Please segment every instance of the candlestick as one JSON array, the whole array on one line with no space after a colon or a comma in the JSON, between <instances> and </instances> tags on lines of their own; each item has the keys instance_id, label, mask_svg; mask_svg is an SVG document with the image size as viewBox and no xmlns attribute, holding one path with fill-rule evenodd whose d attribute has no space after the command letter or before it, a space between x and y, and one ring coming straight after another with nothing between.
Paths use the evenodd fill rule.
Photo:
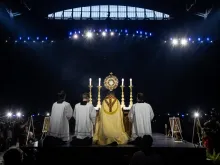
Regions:
<instances>
[{"instance_id":1,"label":"candlestick","mask_svg":"<svg viewBox=\"0 0 220 165\"><path fill-rule=\"evenodd\" d=\"M124 79L122 77L122 86L124 86Z\"/></svg>"},{"instance_id":2,"label":"candlestick","mask_svg":"<svg viewBox=\"0 0 220 165\"><path fill-rule=\"evenodd\" d=\"M124 108L125 107L125 100L124 100L124 84L122 83L122 85L121 85L121 108ZM122 81L123 82L123 81Z\"/></svg>"},{"instance_id":3,"label":"candlestick","mask_svg":"<svg viewBox=\"0 0 220 165\"><path fill-rule=\"evenodd\" d=\"M132 86L132 79L130 79L130 86Z\"/></svg>"},{"instance_id":4,"label":"candlestick","mask_svg":"<svg viewBox=\"0 0 220 165\"><path fill-rule=\"evenodd\" d=\"M99 78L99 85L97 86L101 86L101 78Z\"/></svg>"},{"instance_id":5,"label":"candlestick","mask_svg":"<svg viewBox=\"0 0 220 165\"><path fill-rule=\"evenodd\" d=\"M132 79L130 79L130 87L129 85L130 91L130 100L129 107L131 108L133 104L133 100L132 89L133 88L132 83Z\"/></svg>"},{"instance_id":6,"label":"candlestick","mask_svg":"<svg viewBox=\"0 0 220 165\"><path fill-rule=\"evenodd\" d=\"M92 86L93 88L92 83L92 79L90 77L89 82L89 92L90 90L89 95L89 101L92 105Z\"/></svg>"},{"instance_id":7,"label":"candlestick","mask_svg":"<svg viewBox=\"0 0 220 165\"><path fill-rule=\"evenodd\" d=\"M98 88L98 96L97 107L100 108L101 108L101 94L100 94L102 86L99 85L97 88Z\"/></svg>"},{"instance_id":8,"label":"candlestick","mask_svg":"<svg viewBox=\"0 0 220 165\"><path fill-rule=\"evenodd\" d=\"M92 79L90 77L89 82L89 86L93 85L92 84Z\"/></svg>"}]
</instances>

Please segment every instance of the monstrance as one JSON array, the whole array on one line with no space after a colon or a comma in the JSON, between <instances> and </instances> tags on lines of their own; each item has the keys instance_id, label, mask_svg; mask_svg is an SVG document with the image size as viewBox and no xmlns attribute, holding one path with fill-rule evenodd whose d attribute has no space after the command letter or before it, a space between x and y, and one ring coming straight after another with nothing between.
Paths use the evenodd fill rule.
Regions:
<instances>
[{"instance_id":1,"label":"monstrance","mask_svg":"<svg viewBox=\"0 0 220 165\"><path fill-rule=\"evenodd\" d=\"M110 91L112 91L118 87L118 84L119 82L117 77L112 74L114 73L110 73L110 75L105 78L104 83L105 88L109 90Z\"/></svg>"}]
</instances>

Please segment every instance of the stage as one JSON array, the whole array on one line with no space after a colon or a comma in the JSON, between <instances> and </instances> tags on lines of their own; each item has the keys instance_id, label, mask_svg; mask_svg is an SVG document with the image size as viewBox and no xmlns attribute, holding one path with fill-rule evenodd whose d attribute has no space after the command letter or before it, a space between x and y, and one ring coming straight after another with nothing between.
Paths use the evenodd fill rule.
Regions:
<instances>
[{"instance_id":1,"label":"stage","mask_svg":"<svg viewBox=\"0 0 220 165\"><path fill-rule=\"evenodd\" d=\"M87 147L73 147L68 144L63 146L50 148L34 148L38 150L37 155L37 159L39 163L46 162L50 161L55 162L59 161L64 162L68 161L75 162L90 164L110 164L115 163L128 164L134 152L140 150L136 146L130 145L106 146L94 145ZM206 161L206 152L205 148L196 148L192 143L184 142L176 142L171 138L167 137L162 134L155 133L153 136L154 142L153 146L153 150L155 154L159 155L164 163L175 164L183 164L196 161L197 163ZM33 148L23 148L23 150L29 150Z\"/></svg>"}]
</instances>

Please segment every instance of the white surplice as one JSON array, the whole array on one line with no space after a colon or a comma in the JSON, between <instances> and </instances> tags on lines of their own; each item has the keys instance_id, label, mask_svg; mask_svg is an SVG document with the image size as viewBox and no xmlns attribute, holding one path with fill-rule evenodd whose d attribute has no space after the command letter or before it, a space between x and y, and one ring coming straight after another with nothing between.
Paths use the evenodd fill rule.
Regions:
<instances>
[{"instance_id":1,"label":"white surplice","mask_svg":"<svg viewBox=\"0 0 220 165\"><path fill-rule=\"evenodd\" d=\"M62 139L64 141L69 141L69 120L73 115L73 111L71 105L67 102L63 101L65 102L59 103L55 102L52 107L52 110L50 120L50 125L48 133L49 136L51 136Z\"/></svg>"},{"instance_id":2,"label":"white surplice","mask_svg":"<svg viewBox=\"0 0 220 165\"><path fill-rule=\"evenodd\" d=\"M145 103L137 103L133 105L128 115L129 119L129 120L132 124L132 133L131 140L135 140L138 137L142 137L145 135L152 135L151 121L154 117L154 113L151 106L149 104Z\"/></svg>"},{"instance_id":3,"label":"white surplice","mask_svg":"<svg viewBox=\"0 0 220 165\"><path fill-rule=\"evenodd\" d=\"M96 117L96 111L94 107L91 103L87 103L86 105L81 105L81 103L79 103L75 105L75 107L73 117L74 117L76 122L75 123L75 134L74 136L79 139L83 139L87 137L93 137L93 126L95 125Z\"/></svg>"}]
</instances>

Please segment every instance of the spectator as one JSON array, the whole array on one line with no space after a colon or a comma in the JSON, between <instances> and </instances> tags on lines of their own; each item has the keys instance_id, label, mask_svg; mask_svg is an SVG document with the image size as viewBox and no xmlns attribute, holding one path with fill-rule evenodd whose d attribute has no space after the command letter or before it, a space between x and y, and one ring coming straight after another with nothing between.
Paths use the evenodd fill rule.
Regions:
<instances>
[{"instance_id":1,"label":"spectator","mask_svg":"<svg viewBox=\"0 0 220 165\"><path fill-rule=\"evenodd\" d=\"M6 151L3 157L4 163L4 165L21 165L23 161L23 153L20 149L16 148L10 148L10 149Z\"/></svg>"},{"instance_id":2,"label":"spectator","mask_svg":"<svg viewBox=\"0 0 220 165\"><path fill-rule=\"evenodd\" d=\"M141 150L135 153L134 154L131 160L131 161L130 165L156 165L161 164L160 157L161 156L159 156L152 151L153 138L149 135L144 135L141 141L141 146L140 148Z\"/></svg>"}]
</instances>

